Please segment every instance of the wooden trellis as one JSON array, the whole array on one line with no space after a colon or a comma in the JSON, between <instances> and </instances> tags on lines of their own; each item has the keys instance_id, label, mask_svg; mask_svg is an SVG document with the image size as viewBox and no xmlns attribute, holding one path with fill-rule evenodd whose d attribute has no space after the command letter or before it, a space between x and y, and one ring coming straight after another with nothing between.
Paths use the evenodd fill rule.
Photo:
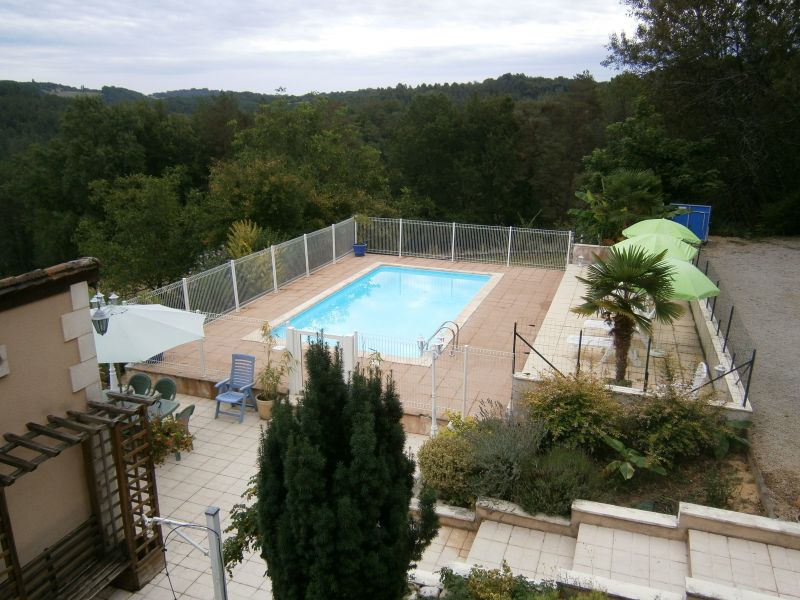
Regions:
<instances>
[{"instance_id":1,"label":"wooden trellis","mask_svg":"<svg viewBox=\"0 0 800 600\"><path fill-rule=\"evenodd\" d=\"M150 450L150 435L147 408L153 400L130 395L109 394L112 403L89 402L87 411L69 411L66 416L48 416L48 424L27 423L28 432L22 436L9 433L3 435L7 443L0 448L0 462L13 468L10 473L0 474L0 600L27 599L67 599L90 598L111 582L127 589L138 589L164 567L163 540L160 529L144 526L144 517L159 516L154 464ZM92 517L24 566L19 563L13 537L13 528L3 490L45 461L56 458L65 448L82 444L87 483L92 506ZM14 453L18 447L29 451L25 459ZM125 400L121 406L112 401Z\"/></svg>"}]
</instances>

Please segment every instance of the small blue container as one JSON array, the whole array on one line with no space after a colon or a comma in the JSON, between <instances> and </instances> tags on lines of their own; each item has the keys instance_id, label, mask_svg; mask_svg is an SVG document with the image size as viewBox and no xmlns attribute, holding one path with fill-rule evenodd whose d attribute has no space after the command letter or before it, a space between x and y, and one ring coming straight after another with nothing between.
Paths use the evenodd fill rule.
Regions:
<instances>
[{"instance_id":1,"label":"small blue container","mask_svg":"<svg viewBox=\"0 0 800 600\"><path fill-rule=\"evenodd\" d=\"M367 247L366 243L360 244L357 243L353 244L354 255L357 257L361 257L365 256L366 248Z\"/></svg>"},{"instance_id":2,"label":"small blue container","mask_svg":"<svg viewBox=\"0 0 800 600\"><path fill-rule=\"evenodd\" d=\"M672 204L672 206L690 211L690 212L672 217L671 220L687 227L703 242L707 242L710 222L711 211L712 207L708 205L680 204Z\"/></svg>"}]
</instances>

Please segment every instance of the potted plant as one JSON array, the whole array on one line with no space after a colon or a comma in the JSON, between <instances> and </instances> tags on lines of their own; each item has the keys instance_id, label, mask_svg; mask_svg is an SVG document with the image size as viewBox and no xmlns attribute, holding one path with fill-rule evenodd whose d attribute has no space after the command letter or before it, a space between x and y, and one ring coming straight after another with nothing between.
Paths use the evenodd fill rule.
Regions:
<instances>
[{"instance_id":1,"label":"potted plant","mask_svg":"<svg viewBox=\"0 0 800 600\"><path fill-rule=\"evenodd\" d=\"M357 257L361 257L365 256L367 244L366 244L364 236L365 230L369 223L369 218L364 215L355 215L356 231L356 240L353 245L354 255Z\"/></svg>"},{"instance_id":2,"label":"potted plant","mask_svg":"<svg viewBox=\"0 0 800 600\"><path fill-rule=\"evenodd\" d=\"M154 418L149 423L150 427L151 443L150 450L155 464L158 465L162 464L168 454L173 453L187 452L193 450L193 436L185 425L171 416L163 418Z\"/></svg>"},{"instance_id":3,"label":"potted plant","mask_svg":"<svg viewBox=\"0 0 800 600\"><path fill-rule=\"evenodd\" d=\"M291 365L292 355L288 350L284 349L279 360L273 361L272 353L277 340L269 323L264 323L261 332L262 339L266 348L266 361L264 366L257 376L257 387L259 391L256 397L257 408L261 419L267 420L271 418L272 406L281 394L279 388L284 376L290 373L292 369Z\"/></svg>"}]
</instances>

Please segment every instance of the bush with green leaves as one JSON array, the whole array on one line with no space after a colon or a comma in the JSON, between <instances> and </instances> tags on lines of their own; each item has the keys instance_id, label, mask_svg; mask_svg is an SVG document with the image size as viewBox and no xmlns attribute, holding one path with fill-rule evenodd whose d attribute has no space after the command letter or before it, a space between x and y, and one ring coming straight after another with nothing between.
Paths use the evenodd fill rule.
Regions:
<instances>
[{"instance_id":1,"label":"bush with green leaves","mask_svg":"<svg viewBox=\"0 0 800 600\"><path fill-rule=\"evenodd\" d=\"M619 406L601 380L587 374L581 374L576 376L560 376L552 375L543 380L538 387L527 394L525 401L531 419L543 422L548 431L548 435L553 444L573 448L580 448L592 454L604 446L602 439L603 435L618 437L618 427L617 423L620 413Z\"/></svg>"},{"instance_id":2,"label":"bush with green leaves","mask_svg":"<svg viewBox=\"0 0 800 600\"><path fill-rule=\"evenodd\" d=\"M476 466L474 454L471 444L461 432L443 429L438 436L427 440L418 451L417 458L422 478L425 484L436 490L438 499L448 504L459 506L468 506L476 500L471 488Z\"/></svg>"},{"instance_id":3,"label":"bush with green leaves","mask_svg":"<svg viewBox=\"0 0 800 600\"><path fill-rule=\"evenodd\" d=\"M521 480L515 494L515 500L523 509L532 514L541 513L556 515L569 515L573 500L580 499L602 501L606 499L607 482L597 464L581 450L556 446L532 462L531 469L525 478Z\"/></svg>"},{"instance_id":4,"label":"bush with green leaves","mask_svg":"<svg viewBox=\"0 0 800 600\"><path fill-rule=\"evenodd\" d=\"M663 392L643 398L640 402L626 407L624 419L624 438L629 445L638 449L655 464L669 468L678 463L715 452L718 448L725 451L718 454L720 458L726 453L732 439L746 443L745 439L737 435L727 423L721 410L702 399L688 397L673 386L668 386Z\"/></svg>"},{"instance_id":5,"label":"bush with green leaves","mask_svg":"<svg viewBox=\"0 0 800 600\"><path fill-rule=\"evenodd\" d=\"M522 480L529 476L531 464L535 461L546 434L543 424L529 418L523 413L509 415L499 403L486 403L481 406L480 416L475 427L465 431L464 436L470 443L475 466L471 488L475 496L487 496L506 499L514 498L516 489Z\"/></svg>"},{"instance_id":6,"label":"bush with green leaves","mask_svg":"<svg viewBox=\"0 0 800 600\"><path fill-rule=\"evenodd\" d=\"M583 600L607 600L608 596L603 592L596 591L586 592L563 591L552 582L536 583L521 576L515 576L504 561L500 569L485 569L478 566L473 566L467 576L460 575L447 568L441 568L440 577L448 600L557 600L561 598L579 598Z\"/></svg>"}]
</instances>

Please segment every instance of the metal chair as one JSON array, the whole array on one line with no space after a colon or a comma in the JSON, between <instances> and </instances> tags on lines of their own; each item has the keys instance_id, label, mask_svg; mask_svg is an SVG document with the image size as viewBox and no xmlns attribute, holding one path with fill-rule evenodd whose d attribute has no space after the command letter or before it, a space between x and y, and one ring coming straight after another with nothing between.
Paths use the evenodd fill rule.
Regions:
<instances>
[{"instance_id":1,"label":"metal chair","mask_svg":"<svg viewBox=\"0 0 800 600\"><path fill-rule=\"evenodd\" d=\"M127 385L126 392L129 393L133 392L139 395L149 395L152 385L150 377L143 373L136 373L130 377Z\"/></svg>"},{"instance_id":2,"label":"metal chair","mask_svg":"<svg viewBox=\"0 0 800 600\"><path fill-rule=\"evenodd\" d=\"M169 378L159 378L153 387L152 393L155 394L156 392L160 393L161 399L174 400L177 393L177 387L175 381Z\"/></svg>"},{"instance_id":3,"label":"metal chair","mask_svg":"<svg viewBox=\"0 0 800 600\"><path fill-rule=\"evenodd\" d=\"M229 378L219 382L214 386L220 391L216 398L215 420L220 414L239 416L239 423L243 422L245 408L248 404L255 409L256 405L252 388L255 382L255 356L243 354L232 354L232 361L231 374ZM238 406L238 410L221 410L223 404L227 405L232 409Z\"/></svg>"}]
</instances>

